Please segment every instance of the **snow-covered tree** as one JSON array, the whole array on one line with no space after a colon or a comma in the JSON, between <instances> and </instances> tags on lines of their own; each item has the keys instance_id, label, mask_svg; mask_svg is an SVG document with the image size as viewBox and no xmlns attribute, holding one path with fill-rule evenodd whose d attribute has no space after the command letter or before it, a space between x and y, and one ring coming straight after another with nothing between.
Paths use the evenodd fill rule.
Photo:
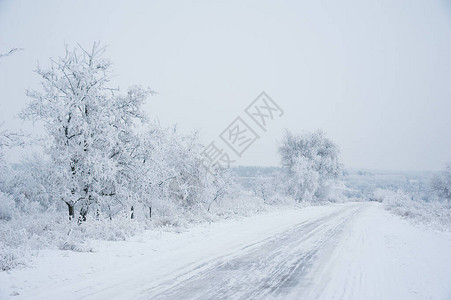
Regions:
<instances>
[{"instance_id":1,"label":"snow-covered tree","mask_svg":"<svg viewBox=\"0 0 451 300\"><path fill-rule=\"evenodd\" d=\"M318 131L311 133L305 133L301 135L297 135L286 131L279 149L279 154L281 158L281 163L287 174L287 192L291 195L298 201L324 200L328 197L329 185L341 174L341 165L338 157L339 151L337 146L330 140L325 135L322 131Z\"/></svg>"},{"instance_id":2,"label":"snow-covered tree","mask_svg":"<svg viewBox=\"0 0 451 300\"><path fill-rule=\"evenodd\" d=\"M199 142L197 133L183 134L178 133L175 127L163 129L159 125L155 124L140 138L143 162L141 176L147 179L143 194L150 195L142 200L147 206L164 206L164 202L170 201L177 207L183 210L202 209L209 209L213 203L217 202L226 195L230 182L230 175L224 170L216 168L208 169L203 163L202 149L203 145Z\"/></svg>"},{"instance_id":3,"label":"snow-covered tree","mask_svg":"<svg viewBox=\"0 0 451 300\"><path fill-rule=\"evenodd\" d=\"M23 182L23 178L17 178L10 164L7 163L5 157L5 149L9 148L15 145L21 145L23 141L21 139L21 135L9 131L3 128L0 132L0 219L7 219L11 218L12 211L16 209L16 204L13 198L13 194L15 190L15 184ZM0 124L0 130L1 128L3 124Z\"/></svg>"},{"instance_id":4,"label":"snow-covered tree","mask_svg":"<svg viewBox=\"0 0 451 300\"><path fill-rule=\"evenodd\" d=\"M6 135L6 131L4 130L0 130L0 197L2 196L2 192L4 192L5 186L5 175L7 172L7 166L5 160L5 155L4 150L7 138ZM0 208L0 220L2 214ZM3 199L6 199L6 196L4 196ZM0 126L2 125L1 123Z\"/></svg>"},{"instance_id":5,"label":"snow-covered tree","mask_svg":"<svg viewBox=\"0 0 451 300\"><path fill-rule=\"evenodd\" d=\"M4 130L2 131L0 131L0 174L4 174L5 163L4 152L4 151L6 136L5 137L6 131ZM1 127L1 123L0 125ZM1 177L0 179L1 181Z\"/></svg>"},{"instance_id":6,"label":"snow-covered tree","mask_svg":"<svg viewBox=\"0 0 451 300\"><path fill-rule=\"evenodd\" d=\"M265 204L277 204L285 193L286 183L285 173L280 170L275 170L270 173L265 174L261 174L251 181L250 187L254 195L262 199Z\"/></svg>"},{"instance_id":7,"label":"snow-covered tree","mask_svg":"<svg viewBox=\"0 0 451 300\"><path fill-rule=\"evenodd\" d=\"M2 187L2 183L6 178L5 179L5 175L7 172L8 166L5 159L5 150L14 146L18 146L23 145L23 137L21 134L10 132L9 130L3 129L2 130L3 123L0 123L0 190Z\"/></svg>"},{"instance_id":8,"label":"snow-covered tree","mask_svg":"<svg viewBox=\"0 0 451 300\"><path fill-rule=\"evenodd\" d=\"M111 202L120 202L129 195L125 184L130 177L130 162L133 158L133 153L136 147L133 129L137 122L145 120L141 108L150 91L137 87L131 87L125 95L120 95L108 86L111 72L111 62L102 57L105 50L95 42L91 50L87 51L80 47L73 50L66 49L66 56L51 60L51 66L47 69L38 68L36 72L40 76L42 83L42 90L31 90L26 93L32 100L21 114L22 118L35 121L43 121L52 142L45 148L51 159L59 198L67 204L70 219L75 217L74 207L77 203L80 207L81 220L85 220L90 205L107 205Z\"/></svg>"},{"instance_id":9,"label":"snow-covered tree","mask_svg":"<svg viewBox=\"0 0 451 300\"><path fill-rule=\"evenodd\" d=\"M431 187L432 185L432 190L441 198L447 200L448 204L451 202L451 163L446 165L445 169L438 174L437 174L433 177Z\"/></svg>"},{"instance_id":10,"label":"snow-covered tree","mask_svg":"<svg viewBox=\"0 0 451 300\"><path fill-rule=\"evenodd\" d=\"M111 63L102 57L104 49L95 44L89 53L80 47L72 51L66 50L65 56L52 61L50 68L36 70L42 81L42 89L38 91L31 91L27 93L32 99L21 115L24 119L43 122L51 141L45 146L50 160L51 172L42 172L37 182L45 181L49 182L46 193L53 195L49 199L62 200L68 207L70 220L75 217L75 206L80 207L80 220L85 221L89 208L96 208L96 216L104 215L111 218L120 211L127 211L133 219L135 209L139 206L143 206L151 210L153 206L162 207L168 205L178 210L187 211L198 209L207 210L225 196L230 185L230 174L220 169L208 169L203 165L202 145L198 140L198 134L180 134L175 128L163 128L158 124L150 124L144 115L141 108L150 91L135 87L129 89L127 95L119 95L118 91L108 87L111 70ZM134 126L142 123L147 130L138 133Z\"/></svg>"}]
</instances>

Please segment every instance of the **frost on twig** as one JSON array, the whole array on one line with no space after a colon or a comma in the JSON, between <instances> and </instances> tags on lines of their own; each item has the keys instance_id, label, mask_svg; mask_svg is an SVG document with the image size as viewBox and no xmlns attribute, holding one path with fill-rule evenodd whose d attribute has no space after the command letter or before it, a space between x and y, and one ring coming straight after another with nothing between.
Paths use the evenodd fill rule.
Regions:
<instances>
[{"instance_id":1,"label":"frost on twig","mask_svg":"<svg viewBox=\"0 0 451 300\"><path fill-rule=\"evenodd\" d=\"M9 52L5 53L0 53L0 58L1 58L12 55L13 53L23 50L23 48L12 48Z\"/></svg>"}]
</instances>

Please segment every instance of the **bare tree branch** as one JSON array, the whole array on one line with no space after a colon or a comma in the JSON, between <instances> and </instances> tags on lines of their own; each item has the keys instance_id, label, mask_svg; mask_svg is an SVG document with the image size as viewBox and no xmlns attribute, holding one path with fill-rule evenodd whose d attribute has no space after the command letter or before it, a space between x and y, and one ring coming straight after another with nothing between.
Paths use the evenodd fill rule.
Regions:
<instances>
[{"instance_id":1,"label":"bare tree branch","mask_svg":"<svg viewBox=\"0 0 451 300\"><path fill-rule=\"evenodd\" d=\"M22 48L12 48L9 52L2 54L0 52L0 58L5 57L11 55L16 52L18 51L22 51L24 49Z\"/></svg>"}]
</instances>

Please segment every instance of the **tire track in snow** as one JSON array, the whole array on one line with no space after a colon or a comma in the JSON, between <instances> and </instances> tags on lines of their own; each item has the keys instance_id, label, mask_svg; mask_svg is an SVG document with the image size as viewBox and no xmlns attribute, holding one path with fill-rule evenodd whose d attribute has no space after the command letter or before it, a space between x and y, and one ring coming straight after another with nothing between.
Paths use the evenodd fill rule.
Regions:
<instances>
[{"instance_id":1,"label":"tire track in snow","mask_svg":"<svg viewBox=\"0 0 451 300\"><path fill-rule=\"evenodd\" d=\"M181 281L171 280L149 289L141 294L143 299L172 299L219 299L223 298L232 299L241 299L246 298L257 299L273 297L279 298L290 293L294 288L300 291L310 285L312 279L308 275L315 266L321 262L321 256L326 255L342 231L345 224L357 214L361 208L357 207L347 207L315 220L302 223L289 230L257 243L244 247L239 251L203 264L185 273Z\"/></svg>"}]
</instances>

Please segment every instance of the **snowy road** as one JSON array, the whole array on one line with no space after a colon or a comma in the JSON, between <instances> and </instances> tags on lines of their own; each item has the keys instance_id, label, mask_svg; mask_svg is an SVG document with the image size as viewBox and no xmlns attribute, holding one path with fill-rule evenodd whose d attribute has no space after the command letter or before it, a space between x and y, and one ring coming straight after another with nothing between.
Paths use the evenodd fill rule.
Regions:
<instances>
[{"instance_id":1,"label":"snowy road","mask_svg":"<svg viewBox=\"0 0 451 300\"><path fill-rule=\"evenodd\" d=\"M451 238L449 234L422 229L383 210L380 205L368 203L354 203L297 209L285 209L237 220L229 220L216 223L199 225L179 234L171 232L149 232L133 241L123 242L99 242L95 247L96 253L81 253L54 251L43 252L36 261L36 267L0 274L0 287L6 296L12 299L238 299L260 299L265 298L288 299L451 299Z\"/></svg>"},{"instance_id":2,"label":"snowy road","mask_svg":"<svg viewBox=\"0 0 451 300\"><path fill-rule=\"evenodd\" d=\"M302 222L290 229L257 243L247 245L237 251L208 263L208 267L203 266L202 273L195 269L185 275L185 279L172 287L169 281L145 291L143 297L147 294L163 299L180 299L184 298L195 299L216 299L220 298L255 299L260 299L265 296L282 297L287 295L294 289L299 290L311 284L311 280L308 276L310 270L315 266L315 262L322 260L322 256L327 255L335 241L337 241L348 223L361 209L361 207L346 207L307 221Z\"/></svg>"}]
</instances>

